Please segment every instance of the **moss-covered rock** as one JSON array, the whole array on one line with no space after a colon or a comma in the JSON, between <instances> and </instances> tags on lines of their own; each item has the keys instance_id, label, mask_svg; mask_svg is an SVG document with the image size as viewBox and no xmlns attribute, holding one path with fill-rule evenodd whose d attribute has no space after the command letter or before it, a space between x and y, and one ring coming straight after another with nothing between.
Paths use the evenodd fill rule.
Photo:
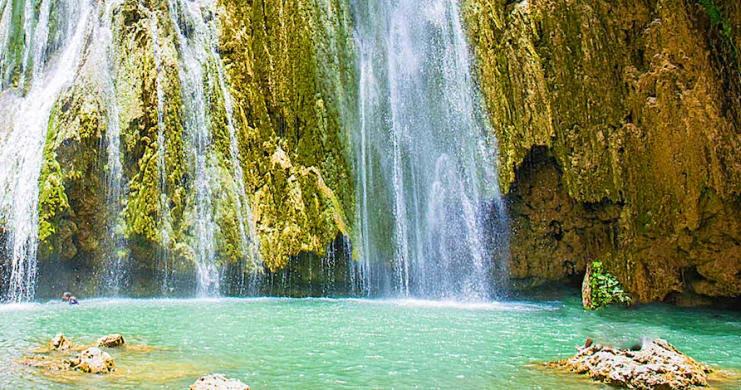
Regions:
<instances>
[{"instance_id":1,"label":"moss-covered rock","mask_svg":"<svg viewBox=\"0 0 741 390\"><path fill-rule=\"evenodd\" d=\"M42 258L59 258L67 261L75 258L79 261L100 255L100 245L106 221L103 171L104 157L100 155L102 135L106 132L105 111L98 92L91 87L91 83L81 80L60 96L51 114L40 181L39 206L39 229L40 251ZM78 252L85 255L78 257Z\"/></svg>"},{"instance_id":2,"label":"moss-covered rock","mask_svg":"<svg viewBox=\"0 0 741 390\"><path fill-rule=\"evenodd\" d=\"M259 258L270 272L285 268L292 257L309 251L321 256L338 235L350 235L349 215L353 215L354 191L350 169L348 128L355 110L352 89L355 81L349 7L345 0L320 0L299 3L222 1L218 8L198 7L203 23L214 23L219 29L214 42L199 42L202 84L187 78L186 45L193 43L195 23L179 4L160 0L125 0L99 8L96 12L102 25L110 23L112 34L110 43L87 38L83 61L74 84L59 98L51 118L40 185L40 234L44 259L63 259L69 266L55 283L89 293L95 290L81 287L83 275L109 263L111 225L127 244L116 255L125 260L134 295L149 295L183 286L182 280L193 279L200 240L196 222L199 207L212 207L206 214L213 219L214 260L221 266L247 274L260 273ZM121 205L106 197L111 183L106 174L109 123L120 127ZM208 202L198 204L196 185L198 175L205 175L210 192ZM202 93L204 123L193 123L194 93ZM209 136L204 150L196 151L196 126L204 127ZM61 270L58 263L42 269L42 279ZM110 66L91 54L111 51ZM206 161L203 167L196 168L196 152ZM87 33L96 34L98 26Z\"/></svg>"},{"instance_id":3,"label":"moss-covered rock","mask_svg":"<svg viewBox=\"0 0 741 390\"><path fill-rule=\"evenodd\" d=\"M349 5L343 0L296 2L221 0L221 50L234 102L235 125L239 130L247 193L254 194L251 205L264 265L272 272L285 267L290 257L305 251L323 254L337 234L349 234L347 216L354 216L354 189L348 155L349 137L346 130L352 119L343 114L354 112L354 98L351 93L355 75L351 34L349 26Z\"/></svg>"},{"instance_id":4,"label":"moss-covered rock","mask_svg":"<svg viewBox=\"0 0 741 390\"><path fill-rule=\"evenodd\" d=\"M638 301L663 300L684 291L710 296L741 296L741 222L741 140L739 136L741 105L741 80L736 49L741 33L738 2L665 0L572 2L565 0L551 0L514 3L502 0L467 0L465 4L471 42L479 63L479 77L499 143L500 182L504 191L517 184L518 172L530 169L522 163L535 147L544 147L554 162L559 201L546 211L523 207L538 198L514 197L515 217L535 222L523 231L514 230L513 247L541 247L532 239L545 236L534 230L553 225L563 227L564 234L546 241L573 250L575 275L585 272L586 259L599 256ZM561 270L562 258L543 252L513 260L514 265L526 258L527 265L519 264L516 277L559 280L565 276ZM578 227L586 220L600 220L606 210L610 215L597 231ZM536 215L547 216L548 220L533 220ZM556 207L568 203L566 210ZM542 191L529 192L539 197Z\"/></svg>"}]
</instances>

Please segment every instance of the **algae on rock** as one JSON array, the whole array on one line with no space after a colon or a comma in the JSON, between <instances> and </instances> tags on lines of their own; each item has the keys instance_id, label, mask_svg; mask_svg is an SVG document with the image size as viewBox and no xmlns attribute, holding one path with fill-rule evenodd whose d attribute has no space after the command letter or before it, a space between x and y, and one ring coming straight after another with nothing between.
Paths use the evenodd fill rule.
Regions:
<instances>
[{"instance_id":1,"label":"algae on rock","mask_svg":"<svg viewBox=\"0 0 741 390\"><path fill-rule=\"evenodd\" d=\"M354 51L350 27L349 4L344 0L317 0L309 2L250 2L226 0L197 7L205 23L213 23L220 31L212 46L204 47L205 57L201 58L204 125L210 136L204 163L213 196L209 204L214 230L214 255L219 265L247 274L260 273L259 256L268 272L285 268L289 260L306 251L323 255L338 235L350 236L354 197L347 130L352 122L355 97L351 92L355 82ZM129 247L123 249L132 283L129 293L143 295L190 288L181 282L192 277L197 256L196 170L192 148L194 142L189 123L191 91L185 86L183 57L194 27L177 0L124 0L99 6L97 14L100 24L110 23L110 69L100 69L90 54L90 47L97 44L90 29L84 59L74 84L58 98L50 123L41 177L40 228L44 263L64 261L81 272L92 272L103 265L106 226L113 222ZM120 126L121 206L106 208L106 147L110 120ZM15 70L1 69L9 83ZM58 269L45 266L42 279ZM92 294L95 286L90 285L77 289Z\"/></svg>"},{"instance_id":2,"label":"algae on rock","mask_svg":"<svg viewBox=\"0 0 741 390\"><path fill-rule=\"evenodd\" d=\"M738 1L699 2L672 0L617 1L592 0L576 3L564 0L511 3L501 0L466 0L466 13L472 45L479 62L479 77L499 143L500 182L504 191L517 184L518 172L527 172L526 159L535 148L544 148L558 175L561 201L589 212L575 219L556 208L545 213L524 206L530 201L520 196L513 219L526 221L530 228L514 231L513 246L527 247L535 239L575 249L571 264L574 274L584 273L587 259L599 257L638 301L667 300L682 294L697 294L713 297L741 296L741 136L741 80L738 57L731 48L738 47L741 23ZM566 263L547 255L513 251L512 265L521 271L515 278L563 280ZM582 224L585 218L603 221L606 228L583 247L583 230L570 228L577 236L552 235L547 237L533 229ZM707 2L713 4L718 15L708 14ZM550 214L547 220L533 219L535 214Z\"/></svg>"},{"instance_id":3,"label":"algae on rock","mask_svg":"<svg viewBox=\"0 0 741 390\"><path fill-rule=\"evenodd\" d=\"M264 265L270 272L285 268L290 257L304 251L324 255L328 246L338 234L350 235L347 216L353 216L354 197L350 163L348 157L349 137L345 130L351 122L347 115L354 112L354 97L344 90L352 91L355 75L348 3L343 0L317 0L296 2L221 0L221 51L229 79L239 131L248 192L254 195L252 206Z\"/></svg>"}]
</instances>

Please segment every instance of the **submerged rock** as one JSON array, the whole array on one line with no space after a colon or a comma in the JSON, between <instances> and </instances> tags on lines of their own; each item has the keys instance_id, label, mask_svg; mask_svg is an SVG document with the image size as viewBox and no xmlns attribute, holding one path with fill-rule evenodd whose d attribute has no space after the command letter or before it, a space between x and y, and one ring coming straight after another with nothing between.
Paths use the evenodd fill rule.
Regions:
<instances>
[{"instance_id":1,"label":"submerged rock","mask_svg":"<svg viewBox=\"0 0 741 390\"><path fill-rule=\"evenodd\" d=\"M592 378L613 386L637 389L685 389L695 386L707 386L707 375L713 371L707 366L683 354L665 340L657 339L644 343L640 348L624 349L617 349L589 343L583 347L577 347L578 353L569 359L547 364L551 367L565 368L572 372L583 374L587 374Z\"/></svg>"},{"instance_id":2,"label":"submerged rock","mask_svg":"<svg viewBox=\"0 0 741 390\"><path fill-rule=\"evenodd\" d=\"M21 364L32 367L55 371L65 370L69 369L69 362L48 356L42 355L33 355L24 357L18 362Z\"/></svg>"},{"instance_id":3,"label":"submerged rock","mask_svg":"<svg viewBox=\"0 0 741 390\"><path fill-rule=\"evenodd\" d=\"M248 390L251 388L237 379L230 379L221 374L211 374L199 378L194 384L190 386L189 390Z\"/></svg>"},{"instance_id":4,"label":"submerged rock","mask_svg":"<svg viewBox=\"0 0 741 390\"><path fill-rule=\"evenodd\" d=\"M111 334L100 338L96 341L95 346L98 347L105 347L109 348L118 347L124 345L125 343L124 337L120 334Z\"/></svg>"},{"instance_id":5,"label":"submerged rock","mask_svg":"<svg viewBox=\"0 0 741 390\"><path fill-rule=\"evenodd\" d=\"M115 365L111 356L97 347L91 347L82 352L69 361L71 369L78 370L86 373L97 374L106 374L111 372L115 369Z\"/></svg>"}]
</instances>

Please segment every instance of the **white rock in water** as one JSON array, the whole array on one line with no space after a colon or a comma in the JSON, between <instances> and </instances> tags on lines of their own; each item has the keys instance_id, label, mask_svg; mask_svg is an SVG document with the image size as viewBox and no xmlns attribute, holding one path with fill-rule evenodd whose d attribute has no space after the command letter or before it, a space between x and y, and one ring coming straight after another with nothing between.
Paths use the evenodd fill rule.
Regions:
<instances>
[{"instance_id":1,"label":"white rock in water","mask_svg":"<svg viewBox=\"0 0 741 390\"><path fill-rule=\"evenodd\" d=\"M72 344L70 340L66 338L63 334L59 333L53 338L50 343L50 348L54 350L64 351L72 348Z\"/></svg>"},{"instance_id":2,"label":"white rock in water","mask_svg":"<svg viewBox=\"0 0 741 390\"><path fill-rule=\"evenodd\" d=\"M221 374L211 374L200 378L188 389L193 390L250 390L250 387L238 380L234 379L230 379Z\"/></svg>"},{"instance_id":3,"label":"white rock in water","mask_svg":"<svg viewBox=\"0 0 741 390\"><path fill-rule=\"evenodd\" d=\"M86 373L99 374L105 374L113 371L115 366L114 362L111 356L97 347L91 347L82 352L70 361L71 369L79 370Z\"/></svg>"},{"instance_id":4,"label":"white rock in water","mask_svg":"<svg viewBox=\"0 0 741 390\"><path fill-rule=\"evenodd\" d=\"M564 367L573 372L587 374L592 378L614 386L636 389L686 389L698 386L707 386L707 374L713 371L709 367L683 354L665 340L655 339L644 343L639 350L616 349L596 344L592 345L588 340L586 347L578 348L579 352L574 356L564 361L552 363L549 366Z\"/></svg>"}]
</instances>

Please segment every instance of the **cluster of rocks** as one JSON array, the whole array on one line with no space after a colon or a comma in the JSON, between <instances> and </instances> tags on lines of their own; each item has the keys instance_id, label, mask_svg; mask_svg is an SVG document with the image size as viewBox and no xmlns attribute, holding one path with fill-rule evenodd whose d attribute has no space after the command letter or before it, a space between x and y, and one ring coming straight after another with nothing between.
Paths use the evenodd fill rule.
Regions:
<instances>
[{"instance_id":1,"label":"cluster of rocks","mask_svg":"<svg viewBox=\"0 0 741 390\"><path fill-rule=\"evenodd\" d=\"M641 345L628 349L618 349L594 344L589 338L583 347L577 347L577 354L565 360L549 363L548 366L562 368L581 374L587 374L594 379L613 386L635 389L686 389L698 386L707 386L708 374L713 371L707 366L685 355L665 340L657 339L645 342Z\"/></svg>"},{"instance_id":2,"label":"cluster of rocks","mask_svg":"<svg viewBox=\"0 0 741 390\"><path fill-rule=\"evenodd\" d=\"M106 374L115 371L115 363L111 355L101 348L113 348L123 346L126 342L121 334L113 334L102 337L96 341L94 345L89 347L74 343L62 334L57 334L46 347L36 350L36 354L24 357L20 362L29 366L54 370L71 370L94 374ZM72 356L63 355L70 352L78 352Z\"/></svg>"},{"instance_id":3,"label":"cluster of rocks","mask_svg":"<svg viewBox=\"0 0 741 390\"><path fill-rule=\"evenodd\" d=\"M76 344L62 334L57 334L47 345L34 351L34 354L23 358L20 363L29 366L52 371L75 371L92 374L107 374L115 371L115 363L111 355L104 349L121 347L127 344L124 338L121 334L112 334L101 337L91 346ZM188 389L193 390L250 390L250 387L238 380L228 378L221 374L211 374L200 378ZM133 350L151 350L151 348L133 348Z\"/></svg>"}]
</instances>

